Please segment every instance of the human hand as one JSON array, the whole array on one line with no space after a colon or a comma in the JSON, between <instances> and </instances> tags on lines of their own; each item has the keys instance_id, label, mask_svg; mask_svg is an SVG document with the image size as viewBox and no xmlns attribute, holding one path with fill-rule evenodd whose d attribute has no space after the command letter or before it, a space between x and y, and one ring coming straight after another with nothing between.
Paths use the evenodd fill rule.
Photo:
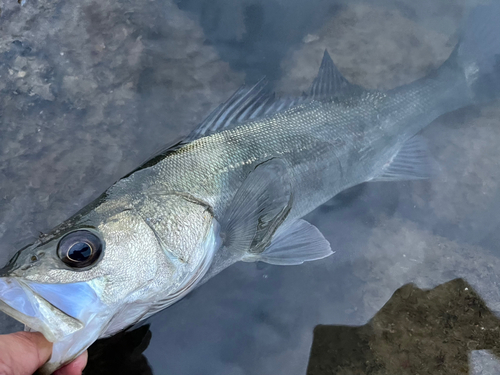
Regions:
<instances>
[{"instance_id":1,"label":"human hand","mask_svg":"<svg viewBox=\"0 0 500 375\"><path fill-rule=\"evenodd\" d=\"M18 332L5 335L0 335L0 374L4 375L31 375L39 368L49 360L52 350L52 343L46 340L42 334L37 332ZM87 363L87 351L72 362L56 371L53 375L81 375Z\"/></svg>"}]
</instances>

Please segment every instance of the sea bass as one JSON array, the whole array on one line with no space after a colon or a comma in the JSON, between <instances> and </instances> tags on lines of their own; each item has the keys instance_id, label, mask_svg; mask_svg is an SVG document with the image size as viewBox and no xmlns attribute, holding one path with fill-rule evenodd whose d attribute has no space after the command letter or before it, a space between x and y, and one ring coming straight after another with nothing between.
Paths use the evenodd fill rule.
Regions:
<instances>
[{"instance_id":1,"label":"sea bass","mask_svg":"<svg viewBox=\"0 0 500 375\"><path fill-rule=\"evenodd\" d=\"M295 265L329 256L333 251L318 229L300 218L348 187L368 181L386 181L427 178L432 168L422 140L416 133L440 115L468 105L486 102L500 96L500 8L499 4L477 8L471 12L458 44L448 60L431 75L387 92L369 91L351 83L343 77L326 51L316 79L307 94L297 99L277 99L267 91L263 82L239 90L183 141L171 147L109 188L102 196L33 244L19 251L0 272L0 309L54 342L52 358L41 370L48 374L74 359L99 338L109 336L135 324L181 299L194 288L237 261L259 261L280 265Z\"/></svg>"}]
</instances>

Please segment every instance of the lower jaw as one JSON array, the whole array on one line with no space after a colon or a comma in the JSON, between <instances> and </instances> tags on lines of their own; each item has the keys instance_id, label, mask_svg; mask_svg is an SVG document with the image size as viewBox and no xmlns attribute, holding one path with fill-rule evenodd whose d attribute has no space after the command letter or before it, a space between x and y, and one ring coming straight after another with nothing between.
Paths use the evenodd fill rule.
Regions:
<instances>
[{"instance_id":1,"label":"lower jaw","mask_svg":"<svg viewBox=\"0 0 500 375\"><path fill-rule=\"evenodd\" d=\"M82 329L85 326L80 321L66 314L51 304L42 297L35 293L22 281L7 277L8 278L0 278L0 310L29 327L31 329L43 333L47 340L54 342Z\"/></svg>"}]
</instances>

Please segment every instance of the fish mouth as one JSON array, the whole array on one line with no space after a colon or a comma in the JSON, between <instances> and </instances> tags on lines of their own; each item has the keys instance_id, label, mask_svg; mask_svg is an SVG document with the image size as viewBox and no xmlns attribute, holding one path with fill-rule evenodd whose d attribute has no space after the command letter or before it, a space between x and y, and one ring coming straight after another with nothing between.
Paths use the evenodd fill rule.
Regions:
<instances>
[{"instance_id":1,"label":"fish mouth","mask_svg":"<svg viewBox=\"0 0 500 375\"><path fill-rule=\"evenodd\" d=\"M59 341L83 329L94 316L101 305L100 300L93 288L88 282L65 284L44 284L14 277L0 277L0 310L21 322L31 329L42 333L51 342Z\"/></svg>"},{"instance_id":2,"label":"fish mouth","mask_svg":"<svg viewBox=\"0 0 500 375\"><path fill-rule=\"evenodd\" d=\"M40 370L40 374L50 374L58 368L74 359L96 340L106 327L114 310L102 302L101 296L104 279L97 279L85 282L52 284L38 283L22 278L6 276L8 277L0 277L0 310L23 323L32 330L40 332L44 335L46 339L54 343L51 358Z\"/></svg>"},{"instance_id":3,"label":"fish mouth","mask_svg":"<svg viewBox=\"0 0 500 375\"><path fill-rule=\"evenodd\" d=\"M83 323L74 317L65 312L55 304L41 294L36 292L32 286L36 286L36 284L10 277L2 277L0 280L0 310L11 316L17 320L23 323L31 329L42 333L49 341L54 342L59 340L66 336L78 331L84 327Z\"/></svg>"}]
</instances>

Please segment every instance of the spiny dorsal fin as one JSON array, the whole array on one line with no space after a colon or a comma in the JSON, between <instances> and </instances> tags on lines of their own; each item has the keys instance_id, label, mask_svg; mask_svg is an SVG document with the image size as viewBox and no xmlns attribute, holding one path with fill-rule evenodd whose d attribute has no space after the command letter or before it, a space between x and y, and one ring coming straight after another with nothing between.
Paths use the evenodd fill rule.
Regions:
<instances>
[{"instance_id":1,"label":"spiny dorsal fin","mask_svg":"<svg viewBox=\"0 0 500 375\"><path fill-rule=\"evenodd\" d=\"M276 99L275 94L269 91L267 79L263 78L251 87L243 85L224 103L220 104L204 121L189 134L173 142L169 145L158 150L145 160L138 168L127 174L124 178L139 170L153 166L162 160L168 155L195 140L214 133L220 131L235 127L246 121L270 115L290 108L304 101L304 98L292 99Z\"/></svg>"},{"instance_id":2,"label":"spiny dorsal fin","mask_svg":"<svg viewBox=\"0 0 500 375\"><path fill-rule=\"evenodd\" d=\"M327 50L325 50L321 65L317 76L313 82L306 97L316 100L326 100L343 96L350 96L361 93L363 90L360 86L352 84L343 76L335 65Z\"/></svg>"},{"instance_id":3,"label":"spiny dorsal fin","mask_svg":"<svg viewBox=\"0 0 500 375\"><path fill-rule=\"evenodd\" d=\"M265 117L288 109L304 101L304 98L276 98L274 93L269 91L267 81L264 77L252 87L243 86L234 93L229 99L214 110L188 137L184 142L189 142L216 132L233 128L247 121Z\"/></svg>"},{"instance_id":4,"label":"spiny dorsal fin","mask_svg":"<svg viewBox=\"0 0 500 375\"><path fill-rule=\"evenodd\" d=\"M265 117L288 109L303 102L307 101L307 98L283 98L277 99L274 93L269 90L267 80L264 78L251 87L245 85L241 87L224 103L220 105L196 128L187 136L170 144L169 146L161 148L145 161L141 166L125 176L124 179L139 170L153 166L165 158L166 156L193 141L211 134L236 127L247 121Z\"/></svg>"},{"instance_id":5,"label":"spiny dorsal fin","mask_svg":"<svg viewBox=\"0 0 500 375\"><path fill-rule=\"evenodd\" d=\"M252 86L242 86L224 103L218 106L205 120L186 137L180 141L174 142L169 146L161 149L138 168L125 177L141 169L150 167L162 160L170 153L197 139L207 136L216 132L234 128L248 121L266 117L289 109L297 105L313 100L323 101L346 96L355 96L364 92L363 88L350 83L340 72L333 62L326 49L318 74L308 92L297 98L276 98L275 94L269 90L267 79L262 79Z\"/></svg>"},{"instance_id":6,"label":"spiny dorsal fin","mask_svg":"<svg viewBox=\"0 0 500 375\"><path fill-rule=\"evenodd\" d=\"M277 98L269 89L267 80L263 78L253 86L242 86L224 103L217 107L183 142L186 143L217 132L233 128L247 121L254 120L281 112L301 103L311 100L328 100L336 97L357 95L364 91L361 87L350 83L340 72L333 62L326 49L323 58L318 74L311 87L308 94L298 98Z\"/></svg>"}]
</instances>

